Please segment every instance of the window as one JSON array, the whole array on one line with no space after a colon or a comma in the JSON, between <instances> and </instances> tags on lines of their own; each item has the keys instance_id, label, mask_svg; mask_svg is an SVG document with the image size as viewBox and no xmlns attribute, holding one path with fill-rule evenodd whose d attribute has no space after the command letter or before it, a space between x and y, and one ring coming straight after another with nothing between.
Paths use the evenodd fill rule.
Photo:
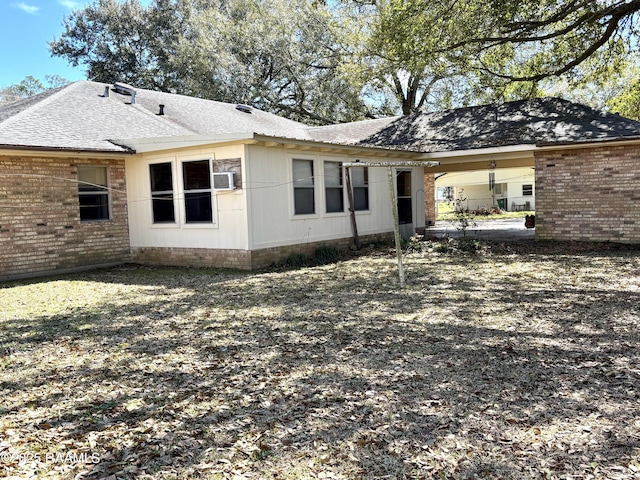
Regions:
<instances>
[{"instance_id":1,"label":"window","mask_svg":"<svg viewBox=\"0 0 640 480\"><path fill-rule=\"evenodd\" d=\"M522 188L522 195L525 196L532 196L533 194L533 185L529 184L527 185L523 185Z\"/></svg>"},{"instance_id":2,"label":"window","mask_svg":"<svg viewBox=\"0 0 640 480\"><path fill-rule=\"evenodd\" d=\"M199 161L191 161L182 163L183 171L183 179L185 203L185 218L187 223L213 223L213 217L210 167L208 160L203 160Z\"/></svg>"},{"instance_id":3,"label":"window","mask_svg":"<svg viewBox=\"0 0 640 480\"><path fill-rule=\"evenodd\" d=\"M315 213L315 194L313 170L313 160L293 159L293 177L294 199L294 211L296 215L307 214L311 214Z\"/></svg>"},{"instance_id":4,"label":"window","mask_svg":"<svg viewBox=\"0 0 640 480\"><path fill-rule=\"evenodd\" d=\"M175 218L173 188L173 179L171 163L150 164L150 177L153 217L153 223L175 223Z\"/></svg>"},{"instance_id":5,"label":"window","mask_svg":"<svg viewBox=\"0 0 640 480\"><path fill-rule=\"evenodd\" d=\"M324 179L326 203L326 213L337 212L344 212L343 180L343 169L340 162L324 162Z\"/></svg>"},{"instance_id":6,"label":"window","mask_svg":"<svg viewBox=\"0 0 640 480\"><path fill-rule=\"evenodd\" d=\"M351 167L351 179L354 204L354 210L358 211L369 210L369 190L368 171L368 167Z\"/></svg>"},{"instance_id":7,"label":"window","mask_svg":"<svg viewBox=\"0 0 640 480\"><path fill-rule=\"evenodd\" d=\"M408 224L413 223L412 210L411 181L411 171L401 171L397 173L396 181L397 193L398 216L399 224Z\"/></svg>"},{"instance_id":8,"label":"window","mask_svg":"<svg viewBox=\"0 0 640 480\"><path fill-rule=\"evenodd\" d=\"M78 166L78 185L80 212L80 217L81 221L101 220L107 220L110 218L109 211L109 205L108 174L107 167L103 166Z\"/></svg>"}]
</instances>

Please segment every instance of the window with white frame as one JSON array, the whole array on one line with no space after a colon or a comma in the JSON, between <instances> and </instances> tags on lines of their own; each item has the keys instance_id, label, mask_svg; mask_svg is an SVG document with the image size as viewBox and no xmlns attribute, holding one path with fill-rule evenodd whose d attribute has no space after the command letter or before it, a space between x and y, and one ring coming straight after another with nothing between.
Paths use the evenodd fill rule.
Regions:
<instances>
[{"instance_id":1,"label":"window with white frame","mask_svg":"<svg viewBox=\"0 0 640 480\"><path fill-rule=\"evenodd\" d=\"M294 212L296 215L311 214L315 214L315 194L314 175L313 160L301 159L293 159L292 163L293 167Z\"/></svg>"},{"instance_id":2,"label":"window with white frame","mask_svg":"<svg viewBox=\"0 0 640 480\"><path fill-rule=\"evenodd\" d=\"M354 205L353 206L354 210L358 211L369 210L369 190L368 167L352 167L350 173Z\"/></svg>"},{"instance_id":3,"label":"window with white frame","mask_svg":"<svg viewBox=\"0 0 640 480\"><path fill-rule=\"evenodd\" d=\"M172 164L169 162L154 164L149 165L150 171L150 179L153 219L153 223L175 223L175 210L174 205L173 182Z\"/></svg>"},{"instance_id":4,"label":"window with white frame","mask_svg":"<svg viewBox=\"0 0 640 480\"><path fill-rule=\"evenodd\" d=\"M106 166L78 166L78 190L81 221L104 220L110 219L109 204L108 174L108 170Z\"/></svg>"},{"instance_id":5,"label":"window with white frame","mask_svg":"<svg viewBox=\"0 0 640 480\"><path fill-rule=\"evenodd\" d=\"M324 163L324 181L325 193L326 211L327 213L344 212L343 176L343 171L342 164L338 162L326 161Z\"/></svg>"},{"instance_id":6,"label":"window with white frame","mask_svg":"<svg viewBox=\"0 0 640 480\"><path fill-rule=\"evenodd\" d=\"M522 195L525 196L533 196L533 185L531 184L526 184L522 186Z\"/></svg>"},{"instance_id":7,"label":"window with white frame","mask_svg":"<svg viewBox=\"0 0 640 480\"><path fill-rule=\"evenodd\" d=\"M212 199L211 182L211 172L209 160L201 160L197 161L182 162L185 214L185 219L186 223L213 223L213 217Z\"/></svg>"}]
</instances>

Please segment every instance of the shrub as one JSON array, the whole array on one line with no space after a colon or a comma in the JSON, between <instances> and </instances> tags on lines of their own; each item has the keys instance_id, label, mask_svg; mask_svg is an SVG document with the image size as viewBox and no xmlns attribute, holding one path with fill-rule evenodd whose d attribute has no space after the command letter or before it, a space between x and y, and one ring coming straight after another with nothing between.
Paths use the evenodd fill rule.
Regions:
<instances>
[{"instance_id":1,"label":"shrub","mask_svg":"<svg viewBox=\"0 0 640 480\"><path fill-rule=\"evenodd\" d=\"M469 211L467 199L463 194L459 194L461 195L455 200L454 215L457 230L462 231L463 237L466 237L468 228L471 227L476 227L477 225L474 220L474 215Z\"/></svg>"},{"instance_id":2,"label":"shrub","mask_svg":"<svg viewBox=\"0 0 640 480\"><path fill-rule=\"evenodd\" d=\"M403 250L407 253L413 253L422 252L424 247L423 240L424 236L416 233L408 239L402 239L402 246Z\"/></svg>"},{"instance_id":3,"label":"shrub","mask_svg":"<svg viewBox=\"0 0 640 480\"><path fill-rule=\"evenodd\" d=\"M467 237L455 239L451 238L445 239L441 242L435 245L434 250L439 253L446 253L450 254L461 253L470 253L472 254L484 252L487 248L482 242L476 239L466 238Z\"/></svg>"},{"instance_id":4,"label":"shrub","mask_svg":"<svg viewBox=\"0 0 640 480\"><path fill-rule=\"evenodd\" d=\"M313 259L315 263L322 265L323 264L334 263L340 259L340 253L334 246L328 245L322 245L316 249L313 255Z\"/></svg>"},{"instance_id":5,"label":"shrub","mask_svg":"<svg viewBox=\"0 0 640 480\"><path fill-rule=\"evenodd\" d=\"M504 212L505 211L498 207L492 207L488 208L486 207L482 207L474 210L470 210L469 213L473 216L483 216L498 215L504 213Z\"/></svg>"},{"instance_id":6,"label":"shrub","mask_svg":"<svg viewBox=\"0 0 640 480\"><path fill-rule=\"evenodd\" d=\"M282 261L282 266L289 268L300 268L306 265L307 261L307 256L300 252L296 252L290 254L287 258Z\"/></svg>"}]
</instances>

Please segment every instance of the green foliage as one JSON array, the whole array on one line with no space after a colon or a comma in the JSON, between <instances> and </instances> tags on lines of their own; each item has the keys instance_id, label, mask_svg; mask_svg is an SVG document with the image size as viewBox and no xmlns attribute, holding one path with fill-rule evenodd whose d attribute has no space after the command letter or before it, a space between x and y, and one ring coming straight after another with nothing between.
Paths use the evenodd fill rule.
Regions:
<instances>
[{"instance_id":1,"label":"green foliage","mask_svg":"<svg viewBox=\"0 0 640 480\"><path fill-rule=\"evenodd\" d=\"M604 0L559 3L555 0L524 0L517 2L474 0L462 2L434 2L430 0L388 0L380 10L372 28L371 49L381 59L378 65L387 65L387 76L395 68L406 72L407 84L396 92L405 100L420 99L410 107L418 110L426 100L420 95L430 95L449 80L455 79L455 86L447 93L446 87L440 101L446 101L448 93L463 104L469 101L486 102L534 97L544 94L539 85L542 80L563 75L574 83L600 81L609 77L609 71L623 63L634 46L636 33L632 22L640 8L640 3L635 1L612 2Z\"/></svg>"},{"instance_id":2,"label":"green foliage","mask_svg":"<svg viewBox=\"0 0 640 480\"><path fill-rule=\"evenodd\" d=\"M322 245L316 249L312 255L308 256L300 252L296 252L292 253L283 260L276 265L286 269L296 269L308 266L313 266L334 263L341 259L341 254L333 245Z\"/></svg>"},{"instance_id":3,"label":"green foliage","mask_svg":"<svg viewBox=\"0 0 640 480\"><path fill-rule=\"evenodd\" d=\"M459 253L470 254L475 254L486 250L487 246L477 239L465 238L453 239L455 238L449 238L435 244L434 250L439 253L455 254Z\"/></svg>"},{"instance_id":4,"label":"green foliage","mask_svg":"<svg viewBox=\"0 0 640 480\"><path fill-rule=\"evenodd\" d=\"M11 85L0 89L0 104L6 103L25 98L44 92L51 89L60 87L69 83L69 81L57 75L46 75L44 82L32 76L27 76L17 84Z\"/></svg>"},{"instance_id":5,"label":"green foliage","mask_svg":"<svg viewBox=\"0 0 640 480\"><path fill-rule=\"evenodd\" d=\"M337 262L340 258L340 253L334 246L330 245L322 245L316 249L313 255L313 259L316 264L327 264Z\"/></svg>"},{"instance_id":6,"label":"green foliage","mask_svg":"<svg viewBox=\"0 0 640 480\"><path fill-rule=\"evenodd\" d=\"M173 92L234 103L244 103L297 120L313 124L331 123L364 118L367 108L361 98L359 89L354 89L341 69L342 52L338 45L335 22L324 4L307 0L154 0L146 8L137 0L99 0L64 19L65 32L49 44L52 54L65 58L74 65L85 65L90 79L105 82L123 81L138 87Z\"/></svg>"},{"instance_id":7,"label":"green foliage","mask_svg":"<svg viewBox=\"0 0 640 480\"><path fill-rule=\"evenodd\" d=\"M640 80L634 78L621 93L609 100L607 104L611 111L618 113L623 116L631 119L640 120Z\"/></svg>"},{"instance_id":8,"label":"green foliage","mask_svg":"<svg viewBox=\"0 0 640 480\"><path fill-rule=\"evenodd\" d=\"M458 198L455 199L454 206L454 221L456 224L456 228L463 233L463 237L466 237L468 228L477 226L474 219L474 216L469 209L467 199L463 194L460 194Z\"/></svg>"},{"instance_id":9,"label":"green foliage","mask_svg":"<svg viewBox=\"0 0 640 480\"><path fill-rule=\"evenodd\" d=\"M402 248L405 253L418 253L423 251L424 244L423 240L425 236L416 233L408 239L402 239Z\"/></svg>"},{"instance_id":10,"label":"green foliage","mask_svg":"<svg viewBox=\"0 0 640 480\"><path fill-rule=\"evenodd\" d=\"M281 263L283 267L288 268L295 269L304 267L307 263L307 256L300 252L294 252L284 259Z\"/></svg>"},{"instance_id":11,"label":"green foliage","mask_svg":"<svg viewBox=\"0 0 640 480\"><path fill-rule=\"evenodd\" d=\"M161 90L234 103L247 103L268 111L312 124L327 124L379 116L543 96L549 88L549 77L568 84L562 93L573 92L579 85L593 85L592 101L596 103L598 87L619 73L635 42L635 16L640 8L637 0L606 0L559 2L555 0L471 0L460 2L421 0L350 1L328 2L313 0L152 0L146 7L138 0L97 0L63 19L64 32L50 43L51 53L87 69L89 79L105 82L123 81L138 87Z\"/></svg>"}]
</instances>

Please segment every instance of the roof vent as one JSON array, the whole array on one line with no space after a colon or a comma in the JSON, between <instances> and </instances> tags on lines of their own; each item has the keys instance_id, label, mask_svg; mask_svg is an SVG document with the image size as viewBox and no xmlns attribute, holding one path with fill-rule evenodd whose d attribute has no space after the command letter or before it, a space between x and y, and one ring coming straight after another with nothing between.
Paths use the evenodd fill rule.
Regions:
<instances>
[{"instance_id":1,"label":"roof vent","mask_svg":"<svg viewBox=\"0 0 640 480\"><path fill-rule=\"evenodd\" d=\"M245 113L251 114L253 109L251 106L243 104L239 104L234 108L239 111Z\"/></svg>"},{"instance_id":2,"label":"roof vent","mask_svg":"<svg viewBox=\"0 0 640 480\"><path fill-rule=\"evenodd\" d=\"M120 82L116 82L114 85L114 90L118 93L131 96L131 104L136 104L136 92L135 88L130 85Z\"/></svg>"},{"instance_id":3,"label":"roof vent","mask_svg":"<svg viewBox=\"0 0 640 480\"><path fill-rule=\"evenodd\" d=\"M158 115L162 116L164 115L164 111L165 105L163 104L159 104L159 111Z\"/></svg>"},{"instance_id":4,"label":"roof vent","mask_svg":"<svg viewBox=\"0 0 640 480\"><path fill-rule=\"evenodd\" d=\"M135 88L130 85L120 82L116 82L114 85L114 90L118 93L131 95L132 92L135 92Z\"/></svg>"},{"instance_id":5,"label":"roof vent","mask_svg":"<svg viewBox=\"0 0 640 480\"><path fill-rule=\"evenodd\" d=\"M110 92L109 86L105 86L104 91L103 97L108 99Z\"/></svg>"}]
</instances>

